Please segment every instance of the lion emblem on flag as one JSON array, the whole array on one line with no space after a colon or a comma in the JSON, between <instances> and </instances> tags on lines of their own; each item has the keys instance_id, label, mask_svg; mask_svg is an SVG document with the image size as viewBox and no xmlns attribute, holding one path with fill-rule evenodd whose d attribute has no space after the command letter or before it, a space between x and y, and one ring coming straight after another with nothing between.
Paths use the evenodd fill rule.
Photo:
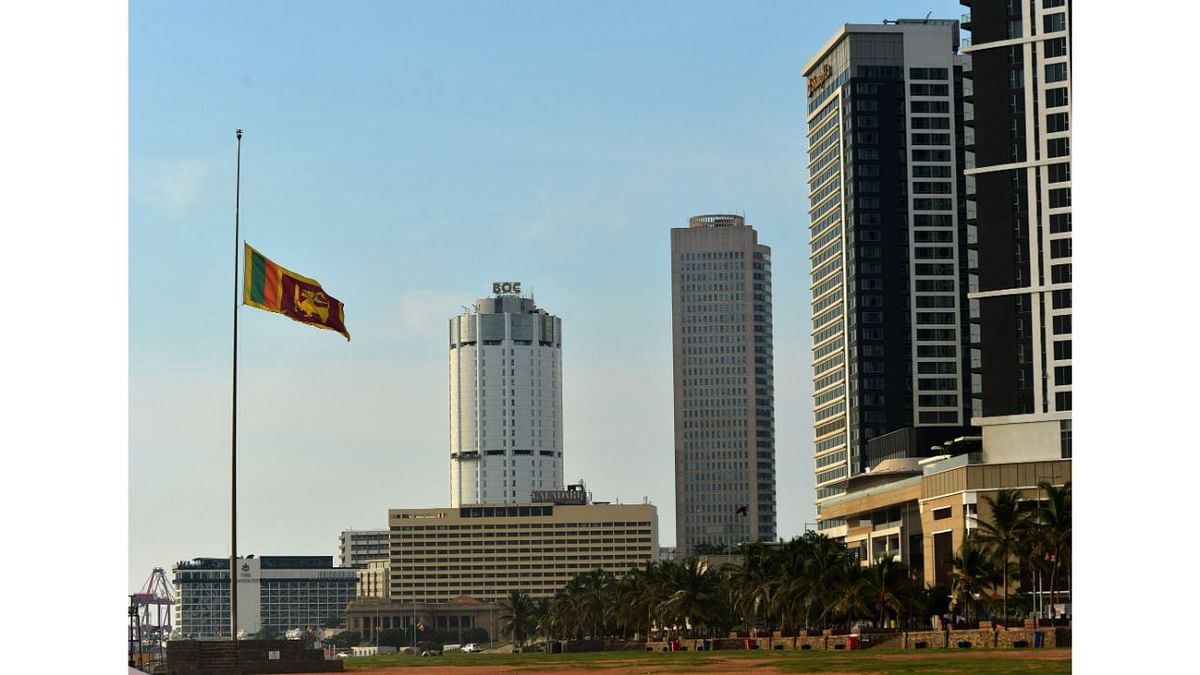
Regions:
<instances>
[{"instance_id":1,"label":"lion emblem on flag","mask_svg":"<svg viewBox=\"0 0 1200 675\"><path fill-rule=\"evenodd\" d=\"M306 319L311 319L316 315L323 324L328 320L330 303L323 292L305 289L295 285L294 290L294 308L304 314Z\"/></svg>"}]
</instances>

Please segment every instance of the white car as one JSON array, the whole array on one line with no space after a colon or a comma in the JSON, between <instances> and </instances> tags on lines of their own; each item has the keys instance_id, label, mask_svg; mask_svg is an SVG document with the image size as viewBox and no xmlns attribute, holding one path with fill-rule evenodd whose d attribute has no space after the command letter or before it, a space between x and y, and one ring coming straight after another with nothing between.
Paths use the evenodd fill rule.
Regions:
<instances>
[{"instance_id":1,"label":"white car","mask_svg":"<svg viewBox=\"0 0 1200 675\"><path fill-rule=\"evenodd\" d=\"M479 645L475 643L468 643L462 647L461 651L464 653L478 653L482 651Z\"/></svg>"}]
</instances>

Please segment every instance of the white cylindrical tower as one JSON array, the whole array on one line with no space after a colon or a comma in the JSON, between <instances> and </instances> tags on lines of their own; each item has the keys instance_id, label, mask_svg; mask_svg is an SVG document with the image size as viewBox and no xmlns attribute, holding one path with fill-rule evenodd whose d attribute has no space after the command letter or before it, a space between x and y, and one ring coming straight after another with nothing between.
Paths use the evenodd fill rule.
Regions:
<instances>
[{"instance_id":1,"label":"white cylindrical tower","mask_svg":"<svg viewBox=\"0 0 1200 675\"><path fill-rule=\"evenodd\" d=\"M532 298L520 297L520 283L494 283L494 296L475 301L474 310L449 320L451 505L519 503L530 503L532 490L563 490L561 360L561 320L536 307Z\"/></svg>"}]
</instances>

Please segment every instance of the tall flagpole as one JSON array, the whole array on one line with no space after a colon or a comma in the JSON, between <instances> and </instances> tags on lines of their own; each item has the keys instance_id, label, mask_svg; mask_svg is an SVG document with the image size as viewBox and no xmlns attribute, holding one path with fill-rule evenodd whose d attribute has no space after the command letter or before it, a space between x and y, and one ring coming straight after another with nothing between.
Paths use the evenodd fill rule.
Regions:
<instances>
[{"instance_id":1,"label":"tall flagpole","mask_svg":"<svg viewBox=\"0 0 1200 675\"><path fill-rule=\"evenodd\" d=\"M235 231L234 282L235 300L233 310L233 372L231 462L231 546L229 571L230 577L230 614L231 640L238 640L237 611L237 491L237 350L238 303L240 295L238 285L238 264L240 249L239 219L240 215L240 147L243 133L242 129L236 129L237 145L237 160L235 198Z\"/></svg>"}]
</instances>

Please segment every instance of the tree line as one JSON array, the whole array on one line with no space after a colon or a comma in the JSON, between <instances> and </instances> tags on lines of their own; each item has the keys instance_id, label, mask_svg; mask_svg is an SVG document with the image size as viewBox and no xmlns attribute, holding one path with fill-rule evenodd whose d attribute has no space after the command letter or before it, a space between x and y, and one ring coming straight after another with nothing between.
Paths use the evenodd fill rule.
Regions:
<instances>
[{"instance_id":1,"label":"tree line","mask_svg":"<svg viewBox=\"0 0 1200 675\"><path fill-rule=\"evenodd\" d=\"M733 631L782 631L786 636L829 629L845 630L857 625L918 629L930 627L930 617L955 615L965 622L976 622L986 614L996 621L1019 619L1030 613L1039 578L1054 605L1064 584L1069 589L1071 538L1071 487L1042 483L1038 500L1021 500L1019 491L1003 490L982 499L990 506L991 520L980 520L953 556L937 563L949 566L949 586L920 583L920 572L886 556L865 566L842 543L812 531L779 545L750 544L737 547L738 564L715 569L702 558L655 562L618 578L602 569L578 575L553 597L535 598L516 590L501 602L501 633L521 646L534 639L644 638L655 633L692 637L721 636Z\"/></svg>"}]
</instances>

